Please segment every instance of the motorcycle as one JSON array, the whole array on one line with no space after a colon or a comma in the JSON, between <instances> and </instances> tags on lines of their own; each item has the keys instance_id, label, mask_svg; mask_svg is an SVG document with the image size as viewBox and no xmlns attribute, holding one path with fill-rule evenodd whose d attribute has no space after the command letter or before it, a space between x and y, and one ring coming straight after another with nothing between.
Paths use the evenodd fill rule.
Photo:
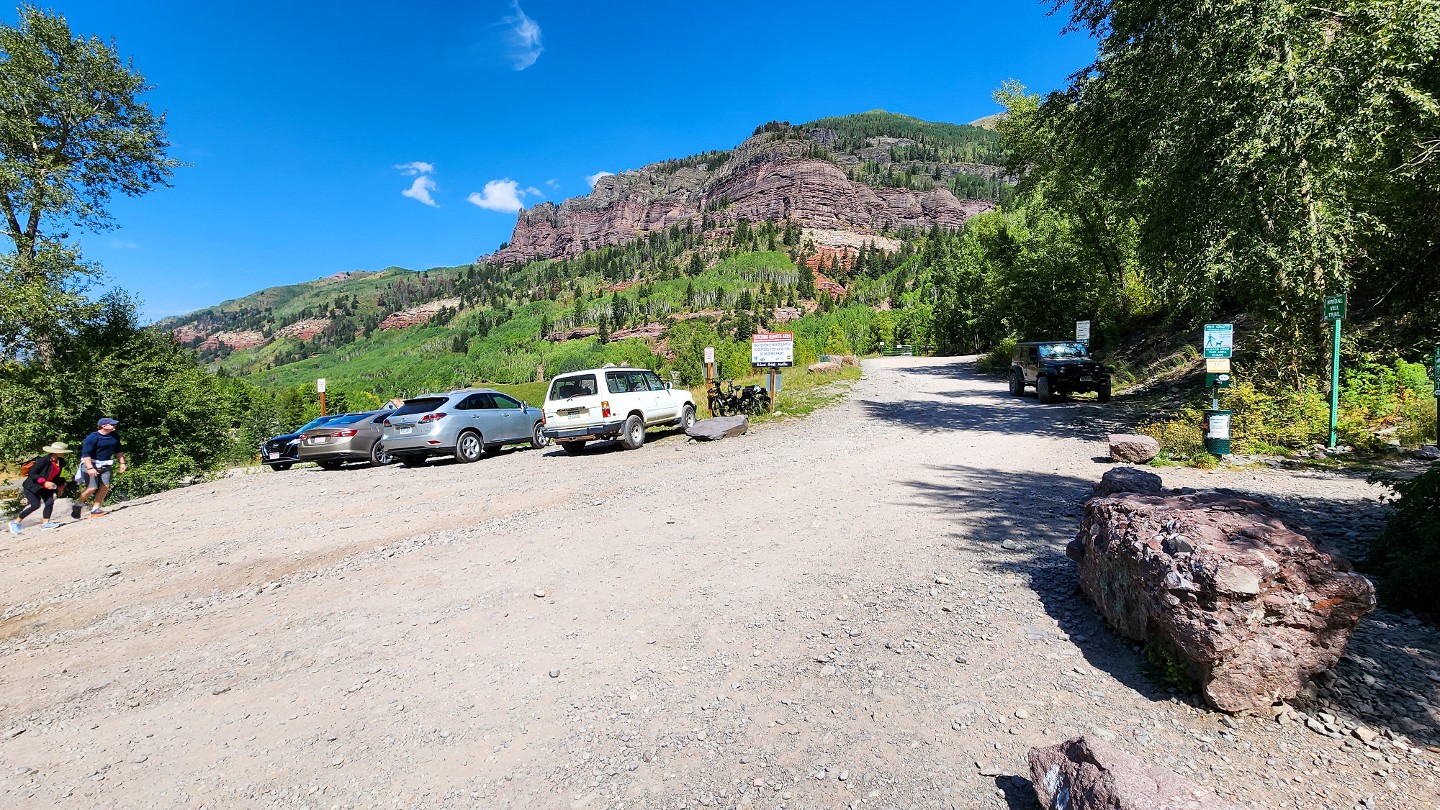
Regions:
<instances>
[{"instance_id":1,"label":"motorcycle","mask_svg":"<svg viewBox=\"0 0 1440 810\"><path fill-rule=\"evenodd\" d=\"M735 415L742 414L755 415L770 412L770 394L763 386L755 385L735 386L733 382L728 380L712 380L707 389L707 402L712 416Z\"/></svg>"}]
</instances>

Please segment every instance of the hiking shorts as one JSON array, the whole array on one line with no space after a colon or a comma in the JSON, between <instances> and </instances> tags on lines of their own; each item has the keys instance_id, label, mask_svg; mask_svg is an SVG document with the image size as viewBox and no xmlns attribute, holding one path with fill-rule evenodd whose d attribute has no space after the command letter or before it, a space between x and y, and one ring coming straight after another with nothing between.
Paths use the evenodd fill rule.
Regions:
<instances>
[{"instance_id":1,"label":"hiking shorts","mask_svg":"<svg viewBox=\"0 0 1440 810\"><path fill-rule=\"evenodd\" d=\"M96 466L96 474L92 475L82 468L79 473L83 478L82 482L85 489L93 489L103 485L108 487L111 483L114 469L113 465Z\"/></svg>"}]
</instances>

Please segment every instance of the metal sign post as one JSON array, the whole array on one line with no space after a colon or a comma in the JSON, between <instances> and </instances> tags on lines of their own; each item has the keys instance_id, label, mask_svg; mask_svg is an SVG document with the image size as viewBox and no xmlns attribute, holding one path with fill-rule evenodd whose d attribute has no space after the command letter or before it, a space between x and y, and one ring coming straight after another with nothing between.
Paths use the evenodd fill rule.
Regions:
<instances>
[{"instance_id":1,"label":"metal sign post","mask_svg":"<svg viewBox=\"0 0 1440 810\"><path fill-rule=\"evenodd\" d=\"M1330 387L1330 407L1328 448L1335 448L1337 439L1336 432L1338 416L1339 381L1340 365L1341 323L1346 313L1346 295L1342 294L1327 296L1324 300L1324 318L1332 322L1332 361Z\"/></svg>"},{"instance_id":2,"label":"metal sign post","mask_svg":"<svg viewBox=\"0 0 1440 810\"><path fill-rule=\"evenodd\" d=\"M327 382L325 378L317 378L316 382L316 386L320 402L320 416L326 416L326 392Z\"/></svg>"},{"instance_id":3,"label":"metal sign post","mask_svg":"<svg viewBox=\"0 0 1440 810\"><path fill-rule=\"evenodd\" d=\"M1437 401L1437 444L1440 444L1440 346L1437 346L1434 351L1432 366L1434 385L1434 394Z\"/></svg>"},{"instance_id":4,"label":"metal sign post","mask_svg":"<svg viewBox=\"0 0 1440 810\"><path fill-rule=\"evenodd\" d=\"M1219 409L1218 392L1221 387L1229 387L1232 381L1230 362L1233 353L1234 337L1233 324L1206 324L1204 328L1202 350L1206 363L1206 385L1210 388L1212 396L1212 408L1203 412L1202 434L1207 451L1216 456L1225 456L1231 453L1231 411Z\"/></svg>"}]
</instances>

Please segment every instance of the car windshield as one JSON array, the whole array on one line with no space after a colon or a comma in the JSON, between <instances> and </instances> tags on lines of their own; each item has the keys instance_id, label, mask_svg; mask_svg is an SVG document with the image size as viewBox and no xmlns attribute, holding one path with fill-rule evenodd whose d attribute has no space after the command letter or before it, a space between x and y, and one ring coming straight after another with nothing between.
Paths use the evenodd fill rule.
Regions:
<instances>
[{"instance_id":1,"label":"car windshield","mask_svg":"<svg viewBox=\"0 0 1440 810\"><path fill-rule=\"evenodd\" d=\"M354 424L364 420L372 414L369 412L359 412L341 415L327 424L333 426Z\"/></svg>"},{"instance_id":2,"label":"car windshield","mask_svg":"<svg viewBox=\"0 0 1440 810\"><path fill-rule=\"evenodd\" d=\"M446 401L446 397L424 397L405 401L404 405L395 411L391 416L399 416L422 413L428 413L434 410Z\"/></svg>"},{"instance_id":3,"label":"car windshield","mask_svg":"<svg viewBox=\"0 0 1440 810\"><path fill-rule=\"evenodd\" d=\"M1088 357L1088 352L1082 343L1061 343L1043 344L1039 346L1040 356L1047 359L1059 359L1082 358Z\"/></svg>"},{"instance_id":4,"label":"car windshield","mask_svg":"<svg viewBox=\"0 0 1440 810\"><path fill-rule=\"evenodd\" d=\"M300 433L305 431L331 422L341 415L332 414L319 417L307 423L293 432Z\"/></svg>"},{"instance_id":5,"label":"car windshield","mask_svg":"<svg viewBox=\"0 0 1440 810\"><path fill-rule=\"evenodd\" d=\"M560 377L553 380L550 396L551 400L561 400L579 396L593 396L597 394L596 383L594 375L587 374L568 377Z\"/></svg>"}]
</instances>

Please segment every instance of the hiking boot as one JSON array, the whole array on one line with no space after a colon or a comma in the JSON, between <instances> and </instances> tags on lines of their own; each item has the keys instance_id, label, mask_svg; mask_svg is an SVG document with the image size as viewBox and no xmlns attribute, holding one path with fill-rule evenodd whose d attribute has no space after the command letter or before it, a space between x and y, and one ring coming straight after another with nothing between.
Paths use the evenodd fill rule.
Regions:
<instances>
[{"instance_id":1,"label":"hiking boot","mask_svg":"<svg viewBox=\"0 0 1440 810\"><path fill-rule=\"evenodd\" d=\"M97 507L98 508L92 508L89 513L89 517L99 517L107 515L109 513L105 510Z\"/></svg>"},{"instance_id":2,"label":"hiking boot","mask_svg":"<svg viewBox=\"0 0 1440 810\"><path fill-rule=\"evenodd\" d=\"M78 502L73 502L70 510L71 518L75 520L80 519L82 511L82 504Z\"/></svg>"},{"instance_id":3,"label":"hiking boot","mask_svg":"<svg viewBox=\"0 0 1440 810\"><path fill-rule=\"evenodd\" d=\"M12 521L8 523L9 527L9 531L14 534L20 534L22 530L22 524L17 521Z\"/></svg>"}]
</instances>

